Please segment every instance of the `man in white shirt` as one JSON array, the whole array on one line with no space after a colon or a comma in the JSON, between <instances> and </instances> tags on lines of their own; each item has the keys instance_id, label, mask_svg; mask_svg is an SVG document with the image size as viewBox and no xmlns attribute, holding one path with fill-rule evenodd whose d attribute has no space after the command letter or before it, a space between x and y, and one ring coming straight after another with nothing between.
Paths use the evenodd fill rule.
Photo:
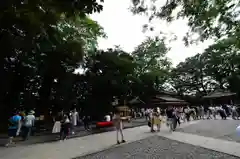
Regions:
<instances>
[{"instance_id":1,"label":"man in white shirt","mask_svg":"<svg viewBox=\"0 0 240 159\"><path fill-rule=\"evenodd\" d=\"M32 110L32 112L31 110L25 118L24 117L23 132L24 132L23 135L23 139L26 140L28 139L31 133L33 126L34 128L35 120L35 115L34 117L35 112Z\"/></svg>"}]
</instances>

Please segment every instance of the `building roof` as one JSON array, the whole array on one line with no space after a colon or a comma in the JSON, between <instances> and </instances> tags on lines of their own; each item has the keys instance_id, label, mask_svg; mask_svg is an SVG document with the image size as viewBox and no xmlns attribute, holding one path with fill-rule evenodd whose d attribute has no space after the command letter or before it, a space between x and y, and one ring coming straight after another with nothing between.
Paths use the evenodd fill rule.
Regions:
<instances>
[{"instance_id":1,"label":"building roof","mask_svg":"<svg viewBox=\"0 0 240 159\"><path fill-rule=\"evenodd\" d=\"M145 102L144 102L138 97L135 98L127 102L130 104L137 104L141 103L145 104Z\"/></svg>"},{"instance_id":2,"label":"building roof","mask_svg":"<svg viewBox=\"0 0 240 159\"><path fill-rule=\"evenodd\" d=\"M225 91L217 91L210 93L202 98L218 98L232 96L236 95L236 93L229 92Z\"/></svg>"},{"instance_id":3,"label":"building roof","mask_svg":"<svg viewBox=\"0 0 240 159\"><path fill-rule=\"evenodd\" d=\"M127 106L117 106L115 107L119 110L128 110L130 108Z\"/></svg>"},{"instance_id":4,"label":"building roof","mask_svg":"<svg viewBox=\"0 0 240 159\"><path fill-rule=\"evenodd\" d=\"M185 102L185 101L180 99L168 96L165 96L157 95L156 98L159 99L163 100L167 102Z\"/></svg>"}]
</instances>

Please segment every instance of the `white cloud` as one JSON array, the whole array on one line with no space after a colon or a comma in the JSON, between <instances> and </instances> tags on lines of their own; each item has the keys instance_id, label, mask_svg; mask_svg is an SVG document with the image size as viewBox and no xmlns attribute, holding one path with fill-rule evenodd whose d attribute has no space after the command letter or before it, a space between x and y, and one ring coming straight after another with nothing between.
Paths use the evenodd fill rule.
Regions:
<instances>
[{"instance_id":1,"label":"white cloud","mask_svg":"<svg viewBox=\"0 0 240 159\"><path fill-rule=\"evenodd\" d=\"M147 36L154 36L159 35L160 30L166 33L173 33L179 36L177 40L167 44L172 48L168 53L168 57L172 59L173 64L175 65L182 61L186 58L202 52L212 41L206 41L198 45L192 45L186 48L182 40L183 37L188 30L187 21L185 20L177 20L170 24L168 24L160 20L156 20L152 23L155 28L153 32L142 33L142 26L148 22L148 18L141 16L134 16L128 9L130 5L130 0L105 0L104 5L103 11L97 14L90 15L92 16L90 17L99 22L99 23L104 29L107 34L108 39L99 39L99 47L102 49L113 47L115 45L120 45L124 50L129 52L133 51L135 47L141 43Z\"/></svg>"}]
</instances>

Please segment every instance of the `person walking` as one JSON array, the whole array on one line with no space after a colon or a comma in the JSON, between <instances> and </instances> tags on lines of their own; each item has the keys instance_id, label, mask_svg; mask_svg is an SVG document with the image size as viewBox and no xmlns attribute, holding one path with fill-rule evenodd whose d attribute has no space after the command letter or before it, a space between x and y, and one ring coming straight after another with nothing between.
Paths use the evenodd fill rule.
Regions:
<instances>
[{"instance_id":1,"label":"person walking","mask_svg":"<svg viewBox=\"0 0 240 159\"><path fill-rule=\"evenodd\" d=\"M60 138L60 141L65 140L66 140L69 135L71 127L71 123L69 118L68 115L65 114L62 121L61 122Z\"/></svg>"},{"instance_id":2,"label":"person walking","mask_svg":"<svg viewBox=\"0 0 240 159\"><path fill-rule=\"evenodd\" d=\"M15 113L12 117L11 116L9 120L8 135L9 138L7 144L4 146L8 146L7 147L13 144L14 144L13 139L17 136L19 135L21 128L22 124L21 121L22 117L17 113Z\"/></svg>"},{"instance_id":3,"label":"person walking","mask_svg":"<svg viewBox=\"0 0 240 159\"><path fill-rule=\"evenodd\" d=\"M167 121L167 125L169 126L169 130L170 132L174 131L173 122L174 118L174 114L173 109L171 106L169 106L166 111Z\"/></svg>"},{"instance_id":4,"label":"person walking","mask_svg":"<svg viewBox=\"0 0 240 159\"><path fill-rule=\"evenodd\" d=\"M35 115L34 117L35 112L32 110L30 111L29 111L27 116L25 116L23 123L23 129L22 127L23 133L23 140L28 140L28 139L31 134L33 126L34 128L35 120Z\"/></svg>"},{"instance_id":5,"label":"person walking","mask_svg":"<svg viewBox=\"0 0 240 159\"><path fill-rule=\"evenodd\" d=\"M119 110L117 110L116 109L115 114L113 118L113 121L116 129L117 137L117 144L123 143L127 142L124 140L123 130L123 126ZM119 132L121 136L121 143L119 140Z\"/></svg>"}]
</instances>

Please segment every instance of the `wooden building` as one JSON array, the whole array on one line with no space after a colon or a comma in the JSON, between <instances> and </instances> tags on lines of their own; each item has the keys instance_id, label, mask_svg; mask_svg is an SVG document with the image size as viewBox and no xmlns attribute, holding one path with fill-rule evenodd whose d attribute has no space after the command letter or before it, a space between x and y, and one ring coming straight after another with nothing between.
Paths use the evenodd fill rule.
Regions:
<instances>
[{"instance_id":1,"label":"wooden building","mask_svg":"<svg viewBox=\"0 0 240 159\"><path fill-rule=\"evenodd\" d=\"M232 92L221 90L217 90L213 92L212 92L207 95L203 97L204 101L205 104L212 105L228 104L232 104L236 103L237 98L237 94Z\"/></svg>"},{"instance_id":2,"label":"wooden building","mask_svg":"<svg viewBox=\"0 0 240 159\"><path fill-rule=\"evenodd\" d=\"M181 99L167 95L157 95L153 97L152 97L149 104L152 106L150 107L156 107L165 108L169 106L175 106L177 107L180 106L178 107L183 106L187 106L188 104L189 103Z\"/></svg>"}]
</instances>

